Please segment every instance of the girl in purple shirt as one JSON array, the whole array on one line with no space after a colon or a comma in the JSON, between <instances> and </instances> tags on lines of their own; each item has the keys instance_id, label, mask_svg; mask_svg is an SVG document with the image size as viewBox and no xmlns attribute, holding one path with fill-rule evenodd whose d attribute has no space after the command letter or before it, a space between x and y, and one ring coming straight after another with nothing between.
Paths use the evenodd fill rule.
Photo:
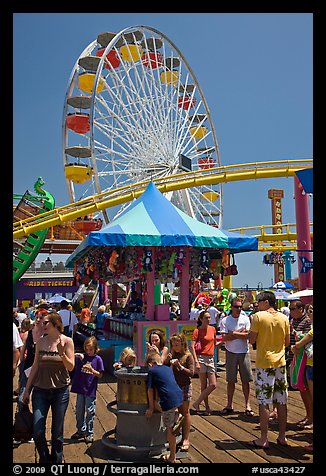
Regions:
<instances>
[{"instance_id":1,"label":"girl in purple shirt","mask_svg":"<svg viewBox=\"0 0 326 476\"><path fill-rule=\"evenodd\" d=\"M94 421L96 405L96 395L98 380L102 375L104 371L104 366L102 358L97 353L99 349L97 339L93 336L85 339L84 346L84 353L75 353L75 371L73 377L71 391L73 393L77 393L76 406L76 420L77 432L72 435L70 439L79 439L85 437L87 443L91 443L94 439Z\"/></svg>"}]
</instances>

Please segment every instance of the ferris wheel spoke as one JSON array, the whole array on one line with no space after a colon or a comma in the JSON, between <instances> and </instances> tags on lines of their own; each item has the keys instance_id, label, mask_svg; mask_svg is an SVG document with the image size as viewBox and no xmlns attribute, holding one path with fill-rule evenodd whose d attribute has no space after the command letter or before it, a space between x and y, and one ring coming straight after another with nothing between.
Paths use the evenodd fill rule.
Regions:
<instances>
[{"instance_id":1,"label":"ferris wheel spoke","mask_svg":"<svg viewBox=\"0 0 326 476\"><path fill-rule=\"evenodd\" d=\"M115 145L125 151L132 150L135 143L140 140L140 135L134 132L135 130L134 128L127 126L127 123L125 123L125 127L118 129L118 128L106 123L100 123L97 119L96 124L96 128L111 141L113 145ZM134 137L134 142L131 141L131 137ZM124 138L125 133L129 133L125 136Z\"/></svg>"},{"instance_id":2,"label":"ferris wheel spoke","mask_svg":"<svg viewBox=\"0 0 326 476\"><path fill-rule=\"evenodd\" d=\"M126 94L130 101L130 106L136 107L136 105L140 100L139 95L139 91L137 87L137 83L131 78L131 71L135 72L135 78L139 81L139 77L137 68L135 66L135 62L129 69L123 64L124 70L128 79L128 88L123 88ZM144 107L141 115L141 110L136 108L136 117L146 120L146 125L151 124L151 117Z\"/></svg>"}]
</instances>

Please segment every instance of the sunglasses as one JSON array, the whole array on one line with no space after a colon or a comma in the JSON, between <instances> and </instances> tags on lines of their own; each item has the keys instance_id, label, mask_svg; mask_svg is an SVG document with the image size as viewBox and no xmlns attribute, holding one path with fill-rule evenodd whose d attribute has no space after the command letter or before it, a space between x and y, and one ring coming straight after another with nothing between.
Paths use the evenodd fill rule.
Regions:
<instances>
[{"instance_id":1,"label":"sunglasses","mask_svg":"<svg viewBox=\"0 0 326 476\"><path fill-rule=\"evenodd\" d=\"M44 326L46 325L51 321L48 320L46 320L42 322L43 327Z\"/></svg>"},{"instance_id":2,"label":"sunglasses","mask_svg":"<svg viewBox=\"0 0 326 476\"><path fill-rule=\"evenodd\" d=\"M289 309L290 311L299 309L300 308L294 307L289 307Z\"/></svg>"},{"instance_id":3,"label":"sunglasses","mask_svg":"<svg viewBox=\"0 0 326 476\"><path fill-rule=\"evenodd\" d=\"M237 308L241 308L244 306L240 305L232 305L232 307Z\"/></svg>"}]
</instances>

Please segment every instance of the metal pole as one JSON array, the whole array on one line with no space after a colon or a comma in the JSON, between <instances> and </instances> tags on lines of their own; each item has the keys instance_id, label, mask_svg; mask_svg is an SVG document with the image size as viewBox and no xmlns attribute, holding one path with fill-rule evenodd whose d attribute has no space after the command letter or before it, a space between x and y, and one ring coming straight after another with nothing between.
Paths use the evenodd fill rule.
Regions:
<instances>
[{"instance_id":1,"label":"metal pole","mask_svg":"<svg viewBox=\"0 0 326 476\"><path fill-rule=\"evenodd\" d=\"M299 290L301 290L313 287L312 268L308 266L313 260L313 256L311 250L311 245L310 228L308 194L304 192L303 187L297 176L295 174L294 181L295 209L296 215L297 242L298 256L298 266Z\"/></svg>"}]
</instances>

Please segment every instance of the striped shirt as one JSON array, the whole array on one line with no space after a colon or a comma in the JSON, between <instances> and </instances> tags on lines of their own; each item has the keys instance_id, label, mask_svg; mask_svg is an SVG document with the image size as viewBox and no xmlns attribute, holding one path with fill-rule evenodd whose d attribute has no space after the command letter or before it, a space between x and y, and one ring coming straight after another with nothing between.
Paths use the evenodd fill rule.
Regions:
<instances>
[{"instance_id":1,"label":"striped shirt","mask_svg":"<svg viewBox=\"0 0 326 476\"><path fill-rule=\"evenodd\" d=\"M301 333L305 334L309 332L309 331L312 327L312 322L305 312L302 317L298 319L292 319L291 322L293 328L297 333ZM294 345L296 342L295 333L291 332L290 337L290 346ZM292 357L294 355L293 354L290 349L288 357Z\"/></svg>"}]
</instances>

